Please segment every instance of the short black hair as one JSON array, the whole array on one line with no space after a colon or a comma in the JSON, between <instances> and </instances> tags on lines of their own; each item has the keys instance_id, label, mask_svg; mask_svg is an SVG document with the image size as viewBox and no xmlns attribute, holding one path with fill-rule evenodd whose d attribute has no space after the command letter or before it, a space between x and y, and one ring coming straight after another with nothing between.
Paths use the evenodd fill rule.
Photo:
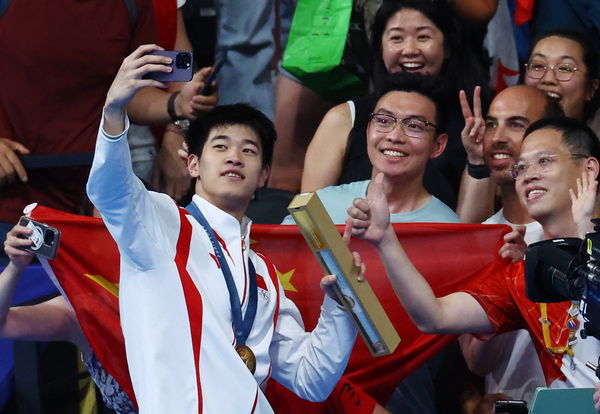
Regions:
<instances>
[{"instance_id":1,"label":"short black hair","mask_svg":"<svg viewBox=\"0 0 600 414\"><path fill-rule=\"evenodd\" d=\"M555 117L551 118L543 118L531 124L525 132L525 138L533 132L544 129L550 129L561 133L563 141L568 148L571 154L583 154L600 160L600 144L597 136L593 130L586 124L574 118L562 117Z\"/></svg>"},{"instance_id":2,"label":"short black hair","mask_svg":"<svg viewBox=\"0 0 600 414\"><path fill-rule=\"evenodd\" d=\"M431 101L434 105L436 109L436 114L435 118L436 130L438 134L446 131L446 116L443 103L445 95L442 87L440 78L424 75L417 73L409 73L401 72L386 75L381 81L375 94L376 101L378 101L386 94L394 91L418 93Z\"/></svg>"},{"instance_id":3,"label":"short black hair","mask_svg":"<svg viewBox=\"0 0 600 414\"><path fill-rule=\"evenodd\" d=\"M190 154L201 155L205 143L211 131L215 128L236 125L245 126L253 130L260 139L263 165L271 165L272 161L274 144L277 137L273 122L259 110L245 103L237 103L239 104L217 106L212 110L192 122L186 136L186 143Z\"/></svg>"}]
</instances>

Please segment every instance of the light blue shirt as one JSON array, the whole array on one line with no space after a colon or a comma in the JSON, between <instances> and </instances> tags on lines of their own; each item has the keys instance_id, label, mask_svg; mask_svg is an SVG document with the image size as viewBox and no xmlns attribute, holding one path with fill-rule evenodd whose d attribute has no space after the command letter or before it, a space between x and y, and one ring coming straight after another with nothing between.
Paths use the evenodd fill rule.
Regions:
<instances>
[{"instance_id":1,"label":"light blue shirt","mask_svg":"<svg viewBox=\"0 0 600 414\"><path fill-rule=\"evenodd\" d=\"M348 217L347 210L352 204L355 198L365 198L370 180L366 180L335 186L331 186L317 190L317 194L331 217L334 224L344 224L347 217ZM455 212L433 195L431 198L423 207L409 212L397 213L390 214L390 221L395 223L410 222L458 223L460 222ZM295 224L291 215L287 215L281 224Z\"/></svg>"}]
</instances>

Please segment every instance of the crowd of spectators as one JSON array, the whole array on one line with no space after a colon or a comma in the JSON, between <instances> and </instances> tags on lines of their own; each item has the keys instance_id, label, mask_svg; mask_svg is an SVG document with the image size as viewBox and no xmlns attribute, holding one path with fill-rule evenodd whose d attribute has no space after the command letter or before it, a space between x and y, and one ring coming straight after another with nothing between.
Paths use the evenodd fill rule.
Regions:
<instances>
[{"instance_id":1,"label":"crowd of spectators","mask_svg":"<svg viewBox=\"0 0 600 414\"><path fill-rule=\"evenodd\" d=\"M525 242L529 244L552 236L550 215L530 212L514 185L522 170L533 169L529 162L517 164L527 128L540 119L567 117L589 125L591 134L600 132L600 26L600 6L591 1L535 0L526 12L508 0L355 0L352 7L364 14L372 64L369 93L333 102L324 100L280 67L295 6L300 0L252 1L228 0L92 0L61 3L61 7L38 0L11 0L0 3L0 78L4 80L0 96L0 240L6 240L10 260L18 262L18 273L6 254L0 255L0 266L6 266L0 288L12 291L29 261L16 252L23 230L11 230L28 204L35 203L76 214L95 215L94 208L84 193L105 96L124 59L142 44L157 44L165 49L194 50L197 70L191 81L141 89L126 109L133 126L129 138L134 171L149 189L166 193L181 204L190 198L193 184L185 163L185 120L193 121L220 104L249 103L273 120L278 134L270 179L256 194L247 213L258 224L292 224L285 210L294 193L316 191L337 224L343 224L354 199L368 196L376 176L380 174L391 222L461 222L526 226ZM489 413L492 400L505 398L530 400L536 387L547 383L528 332L524 329L485 342L469 334L461 335L458 346L443 352L397 387L395 398L376 407L382 413ZM492 60L484 46L487 23L498 13L509 10L520 25L506 27L517 39L519 83L500 91L491 74ZM451 381L447 373L439 373L442 358L457 360L481 377L471 377L480 392L467 404L456 399L451 407L411 404L408 395L423 401L436 401L435 381ZM55 327L62 332L52 337L32 330L31 338L69 340L80 347L92 376L98 376L99 366L66 300L59 295L44 305L62 319ZM229 50L225 62L209 95L199 94L212 69L205 50ZM0 297L0 336L14 336L18 330L3 327L12 293ZM120 412L132 412L130 402L112 394L106 402ZM577 197L563 193L570 211ZM558 123L529 131L564 128ZM198 28L212 18L213 30ZM472 332L461 325L454 332ZM537 159L539 171L546 167Z\"/></svg>"}]
</instances>

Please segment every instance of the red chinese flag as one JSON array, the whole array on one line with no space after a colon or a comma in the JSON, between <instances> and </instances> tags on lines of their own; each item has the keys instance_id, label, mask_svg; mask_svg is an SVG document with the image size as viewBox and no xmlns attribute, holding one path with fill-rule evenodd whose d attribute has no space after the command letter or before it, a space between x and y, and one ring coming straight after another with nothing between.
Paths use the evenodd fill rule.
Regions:
<instances>
[{"instance_id":1,"label":"red chinese flag","mask_svg":"<svg viewBox=\"0 0 600 414\"><path fill-rule=\"evenodd\" d=\"M61 231L59 253L55 259L43 264L47 271L59 282L61 289L75 310L80 325L98 359L117 381L135 403L133 390L126 362L124 340L120 326L118 296L119 268L119 254L116 244L100 219L68 214L38 205L31 213L31 218L55 227Z\"/></svg>"},{"instance_id":2,"label":"red chinese flag","mask_svg":"<svg viewBox=\"0 0 600 414\"><path fill-rule=\"evenodd\" d=\"M118 309L118 291L119 264L117 247L100 219L72 215L37 206L31 215L35 219L61 229L61 243L57 259L47 262L74 308L81 326L99 360L119 382L129 395L133 394L125 357L123 337L120 329ZM411 321L397 299L376 253L370 244L353 239L351 249L359 252L367 267L367 279L403 340L392 355L375 358L371 356L362 339L358 339L344 377L330 398L328 407L337 407L345 392L366 393L384 405L396 384L409 373L453 340L456 336L421 334ZM498 255L503 235L509 230L509 226L491 225L409 223L394 225L398 236L411 260L429 282L438 297L461 289L476 276L505 265ZM296 226L278 226L254 225L252 231L252 248L258 252L265 253L278 269L279 276L286 293L296 304L302 313L307 330L312 330L316 324L323 298L319 285L323 272ZM276 412L290 412L290 407L302 407L303 412L324 412L323 404L300 404L293 394L270 384L268 396Z\"/></svg>"}]
</instances>

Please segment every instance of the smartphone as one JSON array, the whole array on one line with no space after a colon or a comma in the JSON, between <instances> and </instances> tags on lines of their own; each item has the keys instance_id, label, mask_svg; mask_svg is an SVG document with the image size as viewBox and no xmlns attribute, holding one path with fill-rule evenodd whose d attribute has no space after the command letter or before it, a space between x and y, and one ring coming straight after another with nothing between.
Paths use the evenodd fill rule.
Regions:
<instances>
[{"instance_id":1,"label":"smartphone","mask_svg":"<svg viewBox=\"0 0 600 414\"><path fill-rule=\"evenodd\" d=\"M187 82L191 80L193 75L193 56L191 52L187 51L154 51L148 54L155 55L159 55L168 57L172 59L171 65L172 71L170 72L161 72L159 71L151 72L143 76L144 79L151 79L162 82Z\"/></svg>"},{"instance_id":2,"label":"smartphone","mask_svg":"<svg viewBox=\"0 0 600 414\"><path fill-rule=\"evenodd\" d=\"M27 227L33 230L33 232L28 238L33 241L32 245L22 249L42 256L43 256L49 259L54 259L57 254L60 238L60 231L56 228L33 220L28 217L22 217L19 222L20 225Z\"/></svg>"},{"instance_id":3,"label":"smartphone","mask_svg":"<svg viewBox=\"0 0 600 414\"><path fill-rule=\"evenodd\" d=\"M199 91L199 95L210 95L213 91L212 84L216 78L216 76L222 67L226 60L228 49L224 47L216 56L213 64L213 68L207 79L206 79L204 87Z\"/></svg>"}]
</instances>

